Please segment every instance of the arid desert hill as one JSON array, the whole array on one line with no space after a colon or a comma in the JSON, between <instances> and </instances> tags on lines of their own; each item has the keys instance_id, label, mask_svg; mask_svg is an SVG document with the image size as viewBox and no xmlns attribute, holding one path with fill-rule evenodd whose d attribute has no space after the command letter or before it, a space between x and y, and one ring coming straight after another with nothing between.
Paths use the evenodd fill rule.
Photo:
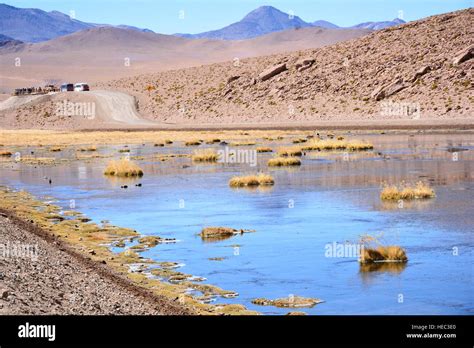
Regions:
<instances>
[{"instance_id":1,"label":"arid desert hill","mask_svg":"<svg viewBox=\"0 0 474 348\"><path fill-rule=\"evenodd\" d=\"M314 27L273 33L250 40L230 41L199 39L191 39L134 30L111 27L100 27L85 30L44 42L32 44L27 43L12 45L0 49L0 92L10 92L12 88L43 85L49 82L53 83L86 81L90 83L107 80L114 78L201 65L263 55L286 52L308 48L316 48L368 34L371 31L364 29L326 29ZM16 58L20 58L20 66L15 66Z\"/></svg>"},{"instance_id":2,"label":"arid desert hill","mask_svg":"<svg viewBox=\"0 0 474 348\"><path fill-rule=\"evenodd\" d=\"M428 18L375 32L363 37L320 48L241 60L238 65L233 61L205 66L120 79L101 84L100 88L124 91L139 98L140 114L148 118L180 124L193 123L211 123L216 124L277 122L358 119L372 120L389 119L458 119L474 117L474 88L473 84L474 54L474 9L471 8Z\"/></svg>"}]
</instances>

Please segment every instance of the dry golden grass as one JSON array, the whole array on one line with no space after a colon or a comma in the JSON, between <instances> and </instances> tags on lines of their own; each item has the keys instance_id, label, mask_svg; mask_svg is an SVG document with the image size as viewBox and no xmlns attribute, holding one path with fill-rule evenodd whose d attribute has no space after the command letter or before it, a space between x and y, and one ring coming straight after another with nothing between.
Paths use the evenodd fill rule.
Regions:
<instances>
[{"instance_id":1,"label":"dry golden grass","mask_svg":"<svg viewBox=\"0 0 474 348\"><path fill-rule=\"evenodd\" d=\"M267 162L268 166L297 166L301 165L301 161L299 158L293 157L276 157L271 159Z\"/></svg>"},{"instance_id":2,"label":"dry golden grass","mask_svg":"<svg viewBox=\"0 0 474 348\"><path fill-rule=\"evenodd\" d=\"M426 199L435 197L435 192L433 188L431 188L429 184L419 181L413 186L407 185L404 183L398 186L394 185L385 185L382 190L379 197L383 200L403 200L422 199Z\"/></svg>"},{"instance_id":3,"label":"dry golden grass","mask_svg":"<svg viewBox=\"0 0 474 348\"><path fill-rule=\"evenodd\" d=\"M408 259L405 250L398 246L379 246L375 248L363 248L360 257L360 263L368 263L385 261L400 262L406 262Z\"/></svg>"},{"instance_id":4,"label":"dry golden grass","mask_svg":"<svg viewBox=\"0 0 474 348\"><path fill-rule=\"evenodd\" d=\"M230 179L229 184L232 187L241 187L252 186L269 185L273 185L274 181L273 177L267 174L260 173L256 175L240 176L235 176Z\"/></svg>"},{"instance_id":5,"label":"dry golden grass","mask_svg":"<svg viewBox=\"0 0 474 348\"><path fill-rule=\"evenodd\" d=\"M87 147L82 147L78 149L77 150L77 151L84 152L92 152L97 151L97 147L95 146L85 146Z\"/></svg>"},{"instance_id":6,"label":"dry golden grass","mask_svg":"<svg viewBox=\"0 0 474 348\"><path fill-rule=\"evenodd\" d=\"M258 152L256 153L262 153L271 152L273 151L272 148L268 147L257 147L256 151Z\"/></svg>"},{"instance_id":7,"label":"dry golden grass","mask_svg":"<svg viewBox=\"0 0 474 348\"><path fill-rule=\"evenodd\" d=\"M373 149L373 145L371 143L365 142L358 140L347 141L342 138L341 140L327 139L323 140L319 139L313 139L301 148L306 151L317 150L319 151L324 150L337 150L360 151Z\"/></svg>"},{"instance_id":8,"label":"dry golden grass","mask_svg":"<svg viewBox=\"0 0 474 348\"><path fill-rule=\"evenodd\" d=\"M185 142L185 146L196 146L201 145L202 141L203 140L190 140Z\"/></svg>"},{"instance_id":9,"label":"dry golden grass","mask_svg":"<svg viewBox=\"0 0 474 348\"><path fill-rule=\"evenodd\" d=\"M232 146L252 146L256 144L256 142L252 141L243 141L239 142L233 142L229 145Z\"/></svg>"},{"instance_id":10,"label":"dry golden grass","mask_svg":"<svg viewBox=\"0 0 474 348\"><path fill-rule=\"evenodd\" d=\"M105 175L115 176L122 177L128 177L143 176L143 171L138 165L131 161L123 158L119 160L113 160L108 163L107 167L104 172Z\"/></svg>"},{"instance_id":11,"label":"dry golden grass","mask_svg":"<svg viewBox=\"0 0 474 348\"><path fill-rule=\"evenodd\" d=\"M277 150L278 155L281 156L290 156L288 157L295 156L302 156L302 148L298 146L294 146L292 147L282 147Z\"/></svg>"},{"instance_id":12,"label":"dry golden grass","mask_svg":"<svg viewBox=\"0 0 474 348\"><path fill-rule=\"evenodd\" d=\"M203 149L205 150L200 150L194 151L194 153L192 156L192 161L195 162L217 162L219 158L219 156L217 152L216 152L212 149Z\"/></svg>"}]
</instances>

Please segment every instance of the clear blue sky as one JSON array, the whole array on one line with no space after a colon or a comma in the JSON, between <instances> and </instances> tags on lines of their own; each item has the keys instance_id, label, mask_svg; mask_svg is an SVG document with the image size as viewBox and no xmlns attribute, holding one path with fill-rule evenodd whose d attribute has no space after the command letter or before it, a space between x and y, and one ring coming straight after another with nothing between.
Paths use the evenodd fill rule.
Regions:
<instances>
[{"instance_id":1,"label":"clear blue sky","mask_svg":"<svg viewBox=\"0 0 474 348\"><path fill-rule=\"evenodd\" d=\"M151 29L159 33L169 34L176 33L195 33L210 30L217 29L239 20L253 9L263 5L271 5L285 12L291 11L306 21L312 21L320 19L327 20L341 26L348 26L367 21L390 20L399 16L399 10L403 11L403 19L408 21L465 8L473 7L474 0L273 0L262 1L256 0L7 0L6 3L13 6L27 8L39 8L47 11L56 10L69 14L71 10L75 11L76 18L81 21L97 23L118 24L125 24ZM184 19L180 19L180 11L184 11Z\"/></svg>"}]
</instances>

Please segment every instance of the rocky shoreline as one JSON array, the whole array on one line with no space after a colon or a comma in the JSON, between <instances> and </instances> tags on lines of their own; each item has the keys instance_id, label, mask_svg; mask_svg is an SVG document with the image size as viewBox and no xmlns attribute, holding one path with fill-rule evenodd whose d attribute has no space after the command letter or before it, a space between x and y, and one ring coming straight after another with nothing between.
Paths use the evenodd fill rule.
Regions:
<instances>
[{"instance_id":1,"label":"rocky shoreline","mask_svg":"<svg viewBox=\"0 0 474 348\"><path fill-rule=\"evenodd\" d=\"M0 315L25 315L77 314L86 315L186 315L193 314L192 310L137 286L105 265L94 262L73 250L62 241L31 223L19 218L7 210L0 209L0 242L3 246L0 255ZM24 253L14 252L14 248L22 248ZM30 253L25 253L25 246L30 246ZM11 250L5 250L6 246Z\"/></svg>"}]
</instances>

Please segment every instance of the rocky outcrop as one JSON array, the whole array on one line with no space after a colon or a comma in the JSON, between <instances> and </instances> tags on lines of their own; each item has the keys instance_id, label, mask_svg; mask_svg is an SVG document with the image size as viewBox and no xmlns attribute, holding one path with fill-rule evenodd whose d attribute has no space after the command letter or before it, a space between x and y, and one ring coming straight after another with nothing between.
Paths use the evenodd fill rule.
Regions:
<instances>
[{"instance_id":1,"label":"rocky outcrop","mask_svg":"<svg viewBox=\"0 0 474 348\"><path fill-rule=\"evenodd\" d=\"M414 82L419 78L424 75L431 71L431 67L429 66L425 66L421 68L414 74L414 75L411 81Z\"/></svg>"},{"instance_id":2,"label":"rocky outcrop","mask_svg":"<svg viewBox=\"0 0 474 348\"><path fill-rule=\"evenodd\" d=\"M306 59L302 59L295 64L295 68L296 68L298 72L301 72L308 69L314 64L315 60L316 59L308 58L304 58Z\"/></svg>"},{"instance_id":3,"label":"rocky outcrop","mask_svg":"<svg viewBox=\"0 0 474 348\"><path fill-rule=\"evenodd\" d=\"M379 101L383 99L391 96L408 87L409 86L408 84L404 82L402 78L399 78L389 84L378 88L372 92L371 97L377 101Z\"/></svg>"},{"instance_id":4,"label":"rocky outcrop","mask_svg":"<svg viewBox=\"0 0 474 348\"><path fill-rule=\"evenodd\" d=\"M240 77L241 76L236 75L238 76L232 76L227 79L227 84L229 84L233 82L234 81L238 80Z\"/></svg>"},{"instance_id":5,"label":"rocky outcrop","mask_svg":"<svg viewBox=\"0 0 474 348\"><path fill-rule=\"evenodd\" d=\"M264 81L268 80L277 75L287 70L286 64L282 63L284 64L279 64L268 68L259 74L259 79L260 81Z\"/></svg>"},{"instance_id":6,"label":"rocky outcrop","mask_svg":"<svg viewBox=\"0 0 474 348\"><path fill-rule=\"evenodd\" d=\"M457 53L456 57L454 58L453 63L454 65L458 65L464 62L473 58L474 56L474 44L470 46Z\"/></svg>"}]
</instances>

